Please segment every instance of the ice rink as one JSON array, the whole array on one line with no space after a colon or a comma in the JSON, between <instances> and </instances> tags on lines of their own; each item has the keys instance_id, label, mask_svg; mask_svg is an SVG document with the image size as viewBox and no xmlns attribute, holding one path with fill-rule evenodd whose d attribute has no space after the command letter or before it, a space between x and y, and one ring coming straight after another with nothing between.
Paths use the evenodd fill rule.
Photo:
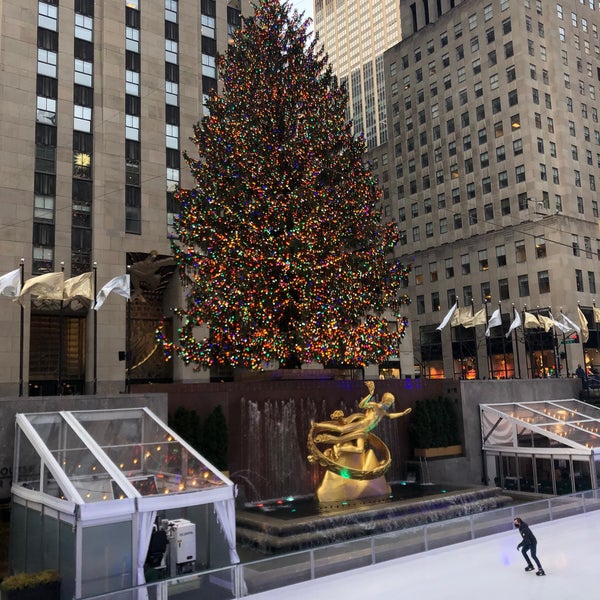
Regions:
<instances>
[{"instance_id":1,"label":"ice rink","mask_svg":"<svg viewBox=\"0 0 600 600\"><path fill-rule=\"evenodd\" d=\"M292 600L365 600L381 599L416 600L469 600L473 599L490 600L575 600L579 598L600 598L600 511L531 526L538 540L538 556L546 572L546 577L535 576L535 571L526 573L524 559L516 547L521 539L517 530L495 535L314 580L248 596L256 600L279 599Z\"/></svg>"}]
</instances>

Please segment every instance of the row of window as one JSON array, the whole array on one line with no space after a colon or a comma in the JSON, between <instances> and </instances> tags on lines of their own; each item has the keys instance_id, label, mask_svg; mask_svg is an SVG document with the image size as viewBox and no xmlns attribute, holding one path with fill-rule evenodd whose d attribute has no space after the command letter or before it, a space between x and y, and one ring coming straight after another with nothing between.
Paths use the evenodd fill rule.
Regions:
<instances>
[{"instance_id":1,"label":"row of window","mask_svg":"<svg viewBox=\"0 0 600 600\"><path fill-rule=\"evenodd\" d=\"M537 271L537 278L538 294L544 294L550 293L550 279L548 270ZM525 298L530 296L530 284L528 274L518 275L516 281L518 297ZM498 281L497 293L499 302L511 299L509 279L501 277ZM492 301L492 290L490 282L481 282L480 287L480 296L479 300L483 303L488 303ZM473 293L473 286L467 285L462 287L462 306L470 306L475 300ZM438 312L442 310L439 292L431 292L430 297L430 312ZM578 292L585 292L583 270L575 269L575 285ZM423 314L427 312L425 296L421 294L416 296L415 301L417 314ZM587 271L588 293L595 294L597 290L594 271ZM446 301L448 309L453 306L458 299L456 289L452 288L446 291Z\"/></svg>"}]
</instances>

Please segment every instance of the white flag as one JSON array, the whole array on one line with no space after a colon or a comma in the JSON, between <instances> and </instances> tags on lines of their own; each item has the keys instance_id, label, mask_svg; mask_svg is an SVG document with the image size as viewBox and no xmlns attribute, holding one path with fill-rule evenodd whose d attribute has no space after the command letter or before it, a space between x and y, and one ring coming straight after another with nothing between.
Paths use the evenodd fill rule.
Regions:
<instances>
[{"instance_id":1,"label":"white flag","mask_svg":"<svg viewBox=\"0 0 600 600\"><path fill-rule=\"evenodd\" d=\"M19 267L17 269L6 274L0 277L0 295L2 295L14 298L18 297L21 289L21 271Z\"/></svg>"},{"instance_id":2,"label":"white flag","mask_svg":"<svg viewBox=\"0 0 600 600\"><path fill-rule=\"evenodd\" d=\"M570 327L567 326L562 323L561 323L554 318L551 312L549 314L551 319L553 320L553 326L559 330L563 333L568 333L566 332L570 331Z\"/></svg>"},{"instance_id":3,"label":"white flag","mask_svg":"<svg viewBox=\"0 0 600 600\"><path fill-rule=\"evenodd\" d=\"M451 308L440 324L436 329L441 331L448 323L452 317L458 306L458 305L457 301Z\"/></svg>"},{"instance_id":4,"label":"white flag","mask_svg":"<svg viewBox=\"0 0 600 600\"><path fill-rule=\"evenodd\" d=\"M509 328L509 329L505 337L508 338L511 334L513 330L520 326L521 326L521 318L519 312L518 312L515 307L514 311L515 317Z\"/></svg>"},{"instance_id":5,"label":"white flag","mask_svg":"<svg viewBox=\"0 0 600 600\"><path fill-rule=\"evenodd\" d=\"M98 310L104 303L108 295L113 292L128 299L130 298L130 274L118 276L112 279L98 292L95 305L94 306L94 310Z\"/></svg>"},{"instance_id":6,"label":"white flag","mask_svg":"<svg viewBox=\"0 0 600 600\"><path fill-rule=\"evenodd\" d=\"M561 311L562 320L565 325L570 329L568 330L572 329L575 330L579 335L581 331L581 330L579 326L571 320L563 313Z\"/></svg>"},{"instance_id":7,"label":"white flag","mask_svg":"<svg viewBox=\"0 0 600 600\"><path fill-rule=\"evenodd\" d=\"M58 272L48 273L28 280L24 285L18 297L18 302L24 306L25 296L28 293L35 295L40 299L53 300L63 300L64 278L64 272Z\"/></svg>"},{"instance_id":8,"label":"white flag","mask_svg":"<svg viewBox=\"0 0 600 600\"><path fill-rule=\"evenodd\" d=\"M488 322L488 326L485 332L485 336L488 337L490 336L490 331L492 327L496 327L502 325L501 313L499 308L493 312L491 317Z\"/></svg>"}]
</instances>

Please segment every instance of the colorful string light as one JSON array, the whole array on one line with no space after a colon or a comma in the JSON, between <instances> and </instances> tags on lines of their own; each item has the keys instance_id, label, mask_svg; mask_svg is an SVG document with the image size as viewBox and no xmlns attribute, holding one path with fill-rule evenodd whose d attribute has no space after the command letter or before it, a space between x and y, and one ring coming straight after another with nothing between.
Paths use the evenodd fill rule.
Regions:
<instances>
[{"instance_id":1,"label":"colorful string light","mask_svg":"<svg viewBox=\"0 0 600 600\"><path fill-rule=\"evenodd\" d=\"M399 236L395 223L382 224L378 204L381 194L364 162L365 142L352 136L351 124L345 121L347 93L334 76L323 50L316 50L317 38L308 44L308 21L302 23L299 14L277 0L260 0L253 17L245 19L218 66L224 89L222 96L212 92L207 102L209 113L194 129L193 141L198 146L198 158L185 155L197 187L179 191L180 214L176 220L172 247L186 291L186 308L173 309L182 322L173 342L166 337L166 318L156 330L167 360L177 354L185 363L205 367L218 363L259 369L276 360L284 364L312 362L353 365L381 362L396 353L407 324L399 309L410 300L399 289L409 270L392 257ZM398 323L391 327L384 315L393 314ZM207 334L197 334L203 325Z\"/></svg>"}]
</instances>

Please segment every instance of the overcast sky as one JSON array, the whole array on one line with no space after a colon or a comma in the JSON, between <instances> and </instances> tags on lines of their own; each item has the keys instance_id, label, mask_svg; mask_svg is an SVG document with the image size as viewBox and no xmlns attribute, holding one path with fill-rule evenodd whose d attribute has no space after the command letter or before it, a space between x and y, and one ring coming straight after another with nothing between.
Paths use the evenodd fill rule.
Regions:
<instances>
[{"instance_id":1,"label":"overcast sky","mask_svg":"<svg viewBox=\"0 0 600 600\"><path fill-rule=\"evenodd\" d=\"M310 18L314 20L313 7L313 0L291 0L292 6L297 9L300 13L304 12L306 18Z\"/></svg>"}]
</instances>

